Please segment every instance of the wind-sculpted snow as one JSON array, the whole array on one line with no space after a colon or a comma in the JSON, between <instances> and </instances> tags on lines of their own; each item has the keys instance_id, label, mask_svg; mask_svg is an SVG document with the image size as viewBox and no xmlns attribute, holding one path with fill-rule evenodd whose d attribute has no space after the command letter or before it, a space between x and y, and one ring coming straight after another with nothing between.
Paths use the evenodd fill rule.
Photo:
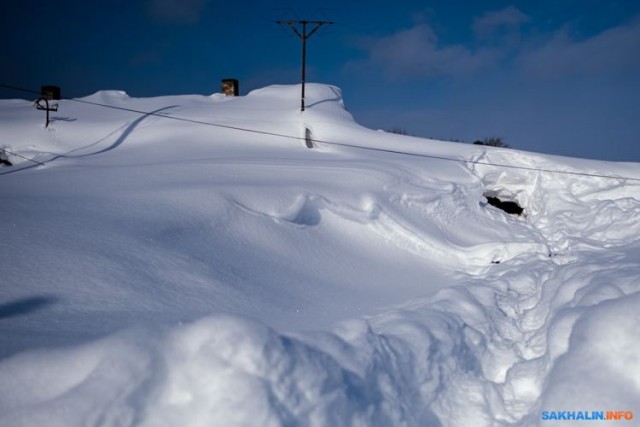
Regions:
<instances>
[{"instance_id":1,"label":"wind-sculpted snow","mask_svg":"<svg viewBox=\"0 0 640 427\"><path fill-rule=\"evenodd\" d=\"M30 102L0 101L0 136L14 166L0 168L2 289L0 304L0 426L341 426L525 426L580 425L581 421L543 419L559 411L640 411L640 333L640 168L637 164L597 162L401 136L360 128L345 109L339 88L308 84L307 111L299 113L299 86L272 86L242 97L182 96L137 99L116 91L104 91L82 99L90 104L63 101L48 130ZM524 209L522 216L510 215L488 204L483 193L516 202ZM306 145L307 128L315 140L312 151ZM94 103L128 109L106 109Z\"/></svg>"}]
</instances>

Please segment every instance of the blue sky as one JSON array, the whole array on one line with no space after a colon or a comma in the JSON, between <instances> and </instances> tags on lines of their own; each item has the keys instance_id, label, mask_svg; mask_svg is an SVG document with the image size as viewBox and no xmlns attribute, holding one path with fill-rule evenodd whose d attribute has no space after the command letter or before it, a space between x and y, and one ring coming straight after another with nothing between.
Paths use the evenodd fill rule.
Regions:
<instances>
[{"instance_id":1,"label":"blue sky","mask_svg":"<svg viewBox=\"0 0 640 427\"><path fill-rule=\"evenodd\" d=\"M289 1L277 2L201 0L81 1L79 0L5 2L0 18L1 83L38 90L43 83L60 85L64 96L84 96L102 89L124 90L131 96L155 96L171 94L208 94L219 91L221 78L239 78L241 94L265 85L298 83L300 78L300 42L291 31L272 22L278 19L312 19L336 21L313 36L308 42L307 81L333 84L342 88L346 106L360 124L377 129L402 128L412 135L469 141L500 135L513 148L579 157L640 162L640 1L554 0L528 1L356 1ZM26 97L20 93L0 89L1 98Z\"/></svg>"}]
</instances>

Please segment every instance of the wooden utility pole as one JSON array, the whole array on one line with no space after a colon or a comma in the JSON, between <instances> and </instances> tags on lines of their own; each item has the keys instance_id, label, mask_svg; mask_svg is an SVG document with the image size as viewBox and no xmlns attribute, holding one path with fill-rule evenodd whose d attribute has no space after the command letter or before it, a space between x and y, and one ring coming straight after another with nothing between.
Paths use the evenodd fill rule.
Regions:
<instances>
[{"instance_id":1,"label":"wooden utility pole","mask_svg":"<svg viewBox=\"0 0 640 427\"><path fill-rule=\"evenodd\" d=\"M302 41L302 73L301 106L301 111L305 111L305 89L306 67L306 42L321 26L334 24L332 21L319 21L297 20L280 20L275 22L278 24L287 24ZM307 25L312 25L313 27L308 33L307 31ZM298 29L301 25L301 31Z\"/></svg>"},{"instance_id":2,"label":"wooden utility pole","mask_svg":"<svg viewBox=\"0 0 640 427\"><path fill-rule=\"evenodd\" d=\"M38 110L42 110L46 111L46 115L45 128L47 128L50 122L49 116L49 112L52 111L58 111L58 106L57 104L51 105L49 104L49 100L46 98L38 98L40 99L36 100L34 104ZM43 106L43 102L45 103Z\"/></svg>"}]
</instances>

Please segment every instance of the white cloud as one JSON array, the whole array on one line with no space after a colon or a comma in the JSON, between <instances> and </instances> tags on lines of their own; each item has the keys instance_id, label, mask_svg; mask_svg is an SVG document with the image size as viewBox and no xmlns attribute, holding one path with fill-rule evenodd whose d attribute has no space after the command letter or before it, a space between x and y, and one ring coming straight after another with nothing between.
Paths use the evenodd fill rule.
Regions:
<instances>
[{"instance_id":1,"label":"white cloud","mask_svg":"<svg viewBox=\"0 0 640 427\"><path fill-rule=\"evenodd\" d=\"M369 54L369 63L382 66L388 75L396 77L466 76L491 67L520 43L520 26L528 21L530 18L513 5L501 10L488 12L474 19L472 26L479 47L472 49L462 44L441 45L432 27L420 21L410 28L401 30L387 36L371 40L365 47Z\"/></svg>"},{"instance_id":2,"label":"white cloud","mask_svg":"<svg viewBox=\"0 0 640 427\"><path fill-rule=\"evenodd\" d=\"M472 26L475 35L479 38L485 38L493 36L497 34L504 36L505 34L512 35L518 31L521 25L529 21L529 17L514 6L510 6L506 8L498 11L486 12L484 15L474 18Z\"/></svg>"},{"instance_id":3,"label":"white cloud","mask_svg":"<svg viewBox=\"0 0 640 427\"><path fill-rule=\"evenodd\" d=\"M442 44L431 26L421 22L386 36L371 39L360 45L367 53L367 60L349 64L347 68L376 67L382 69L390 78L421 78L439 76L457 77L474 75L486 70L494 70L503 65L508 66L502 70L509 71L508 64L515 60L515 70L519 70L520 77L531 78L562 78L578 76L601 76L610 79L620 75L631 75L640 73L640 16L628 23L611 28L587 38L578 40L572 37L567 27L547 36L538 34L533 37L523 38L522 27L530 18L515 7L511 6L501 10L489 12L474 19L472 26L476 39L468 44Z\"/></svg>"},{"instance_id":4,"label":"white cloud","mask_svg":"<svg viewBox=\"0 0 640 427\"><path fill-rule=\"evenodd\" d=\"M454 75L458 76L472 73L488 66L497 58L498 52L491 49L484 49L474 52L462 45L439 46L437 37L431 27L425 24L417 24L411 28L399 31L391 35L370 41L367 47L370 62L382 66L387 73L395 77L435 76L442 75Z\"/></svg>"},{"instance_id":5,"label":"white cloud","mask_svg":"<svg viewBox=\"0 0 640 427\"><path fill-rule=\"evenodd\" d=\"M572 39L567 28L557 32L554 36L544 43L523 51L519 59L519 65L528 76L550 78L580 76L612 76L622 73L640 73L640 17L626 25L617 26L585 39L581 40Z\"/></svg>"},{"instance_id":6,"label":"white cloud","mask_svg":"<svg viewBox=\"0 0 640 427\"><path fill-rule=\"evenodd\" d=\"M198 22L203 11L210 0L148 0L147 4L149 13L152 18L162 22L184 24L192 24Z\"/></svg>"}]
</instances>

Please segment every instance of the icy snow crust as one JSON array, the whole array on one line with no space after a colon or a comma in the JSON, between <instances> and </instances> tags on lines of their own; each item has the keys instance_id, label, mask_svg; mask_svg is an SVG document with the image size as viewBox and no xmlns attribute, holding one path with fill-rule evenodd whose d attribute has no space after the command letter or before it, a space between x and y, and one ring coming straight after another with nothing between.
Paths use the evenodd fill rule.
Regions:
<instances>
[{"instance_id":1,"label":"icy snow crust","mask_svg":"<svg viewBox=\"0 0 640 427\"><path fill-rule=\"evenodd\" d=\"M182 96L134 99L122 92L103 91L81 100L146 112L153 116L64 100L47 130L42 113L25 100L0 101L0 142L15 166L0 168L1 273L0 322L0 426L342 426L553 426L555 421L541 421L541 411L635 410L640 418L640 182L588 176L579 173L640 178L639 164L597 162L393 135L360 127L344 108L339 88L308 84L306 113L298 112L299 86L272 86L242 97ZM486 204L485 191L519 203L525 210L523 217L511 216ZM477 162L572 172L563 174L482 165ZM304 138L307 127L317 141L313 150L306 149ZM221 127L167 119L159 114L227 126Z\"/></svg>"}]
</instances>

